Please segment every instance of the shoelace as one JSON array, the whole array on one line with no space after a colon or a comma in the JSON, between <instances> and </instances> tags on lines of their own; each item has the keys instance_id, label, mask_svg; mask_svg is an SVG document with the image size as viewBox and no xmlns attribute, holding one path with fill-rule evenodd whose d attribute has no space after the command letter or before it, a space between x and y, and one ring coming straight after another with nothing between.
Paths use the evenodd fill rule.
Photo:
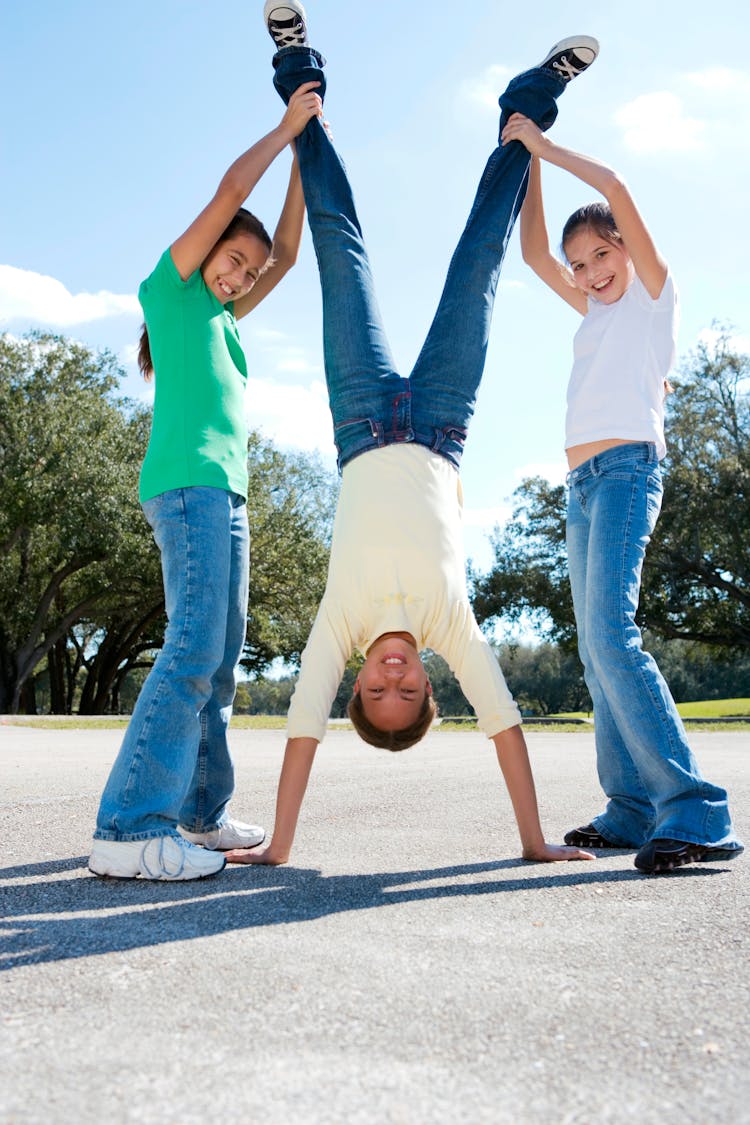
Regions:
<instances>
[{"instance_id":1,"label":"shoelace","mask_svg":"<svg viewBox=\"0 0 750 1125\"><path fill-rule=\"evenodd\" d=\"M569 61L567 55L562 55L559 61L552 62L552 68L559 72L561 78L567 81L575 77L580 73L580 69L573 63Z\"/></svg>"},{"instance_id":2,"label":"shoelace","mask_svg":"<svg viewBox=\"0 0 750 1125\"><path fill-rule=\"evenodd\" d=\"M281 21L269 20L269 29L275 42L279 47L300 46L305 46L305 30L303 21L296 17L293 21ZM292 24L291 28L288 23Z\"/></svg>"},{"instance_id":3,"label":"shoelace","mask_svg":"<svg viewBox=\"0 0 750 1125\"><path fill-rule=\"evenodd\" d=\"M165 860L164 850L166 842L171 837L165 836L159 838L158 857L158 865L156 871L151 870L146 860L146 849L151 841L147 841L141 853L141 863L144 870L150 878L154 879L161 875L165 876L169 879L176 879L182 874L185 864L185 850L182 846L178 845L180 860L179 868L175 871L171 871L167 868Z\"/></svg>"}]
</instances>

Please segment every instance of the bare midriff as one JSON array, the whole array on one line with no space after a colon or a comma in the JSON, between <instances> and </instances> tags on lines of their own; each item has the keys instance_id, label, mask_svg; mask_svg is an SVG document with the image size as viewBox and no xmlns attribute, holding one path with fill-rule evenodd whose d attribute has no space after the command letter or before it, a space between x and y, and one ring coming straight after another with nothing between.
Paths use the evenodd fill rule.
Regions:
<instances>
[{"instance_id":1,"label":"bare midriff","mask_svg":"<svg viewBox=\"0 0 750 1125\"><path fill-rule=\"evenodd\" d=\"M623 444L637 444L638 442L632 439L613 438L594 441L572 446L565 450L569 468L573 470L591 458L607 450Z\"/></svg>"}]
</instances>

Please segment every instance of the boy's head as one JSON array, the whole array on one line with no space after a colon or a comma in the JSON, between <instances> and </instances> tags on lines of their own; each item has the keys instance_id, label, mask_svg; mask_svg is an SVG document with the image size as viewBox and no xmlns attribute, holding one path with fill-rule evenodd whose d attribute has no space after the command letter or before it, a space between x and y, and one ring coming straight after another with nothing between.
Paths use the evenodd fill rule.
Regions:
<instances>
[{"instance_id":1,"label":"boy's head","mask_svg":"<svg viewBox=\"0 0 750 1125\"><path fill-rule=\"evenodd\" d=\"M409 633L388 633L380 636L371 646L355 683L348 710L349 716L358 733L367 743L394 751L406 749L421 739L429 728L436 714L430 681L424 668L414 639Z\"/></svg>"}]
</instances>

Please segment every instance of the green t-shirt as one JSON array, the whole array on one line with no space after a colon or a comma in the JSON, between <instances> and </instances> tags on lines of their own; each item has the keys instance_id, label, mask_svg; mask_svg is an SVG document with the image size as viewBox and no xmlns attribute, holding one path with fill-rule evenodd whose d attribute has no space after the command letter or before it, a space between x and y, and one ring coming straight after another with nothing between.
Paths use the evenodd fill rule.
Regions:
<instances>
[{"instance_id":1,"label":"green t-shirt","mask_svg":"<svg viewBox=\"0 0 750 1125\"><path fill-rule=\"evenodd\" d=\"M231 301L225 306L207 289L199 269L183 282L167 249L153 272L141 285L138 293L148 331L155 378L155 401L151 435L141 472L139 493L141 502L168 490L192 486L213 486L247 496L247 455L248 433L244 409L247 369Z\"/></svg>"}]
</instances>

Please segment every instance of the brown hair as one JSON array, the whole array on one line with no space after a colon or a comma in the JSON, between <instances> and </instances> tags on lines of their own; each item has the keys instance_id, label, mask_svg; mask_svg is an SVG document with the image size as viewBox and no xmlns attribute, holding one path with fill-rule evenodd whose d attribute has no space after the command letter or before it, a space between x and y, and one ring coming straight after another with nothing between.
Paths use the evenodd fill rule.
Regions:
<instances>
[{"instance_id":1,"label":"brown hair","mask_svg":"<svg viewBox=\"0 0 750 1125\"><path fill-rule=\"evenodd\" d=\"M582 206L569 217L564 226L561 240L563 252L565 254L565 246L569 239L581 229L588 228L594 231L599 237L611 243L621 245L622 239L609 206L602 200Z\"/></svg>"},{"instance_id":2,"label":"brown hair","mask_svg":"<svg viewBox=\"0 0 750 1125\"><path fill-rule=\"evenodd\" d=\"M427 732L437 714L437 706L432 694L425 693L425 698L417 719L407 727L394 731L385 731L378 728L366 718L360 693L354 693L348 703L348 715L356 731L364 741L373 746L395 752L405 750L421 740Z\"/></svg>"},{"instance_id":3,"label":"brown hair","mask_svg":"<svg viewBox=\"0 0 750 1125\"><path fill-rule=\"evenodd\" d=\"M236 213L227 227L217 241L217 245L241 233L251 235L259 239L266 247L270 256L273 244L271 237L260 220L245 208L240 208ZM145 322L141 328L138 351L138 366L145 379L149 381L153 374L153 365L147 328Z\"/></svg>"}]
</instances>

